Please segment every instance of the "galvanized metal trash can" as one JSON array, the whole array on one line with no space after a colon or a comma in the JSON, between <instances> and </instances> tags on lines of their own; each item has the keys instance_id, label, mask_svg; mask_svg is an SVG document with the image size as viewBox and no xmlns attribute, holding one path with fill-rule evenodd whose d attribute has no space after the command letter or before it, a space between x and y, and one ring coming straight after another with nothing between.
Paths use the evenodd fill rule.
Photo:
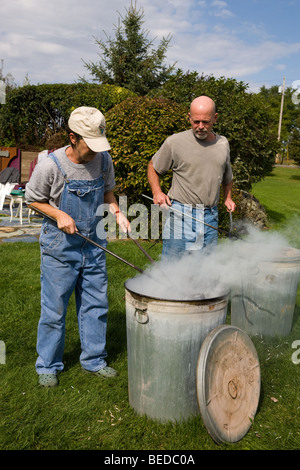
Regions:
<instances>
[{"instance_id":1,"label":"galvanized metal trash can","mask_svg":"<svg viewBox=\"0 0 300 470\"><path fill-rule=\"evenodd\" d=\"M181 421L199 414L196 389L196 368L201 344L209 332L217 326L225 323L226 318L229 292L215 298L185 301L169 300L146 296L135 291L134 284L129 281L125 282L126 302L126 319L127 339L129 403L138 414L147 416L160 421Z\"/></svg>"},{"instance_id":2,"label":"galvanized metal trash can","mask_svg":"<svg viewBox=\"0 0 300 470\"><path fill-rule=\"evenodd\" d=\"M250 276L246 276L241 287L232 289L231 296L231 324L237 326L250 335L259 335L269 337L282 336L286 336L291 332L300 274L300 251L292 247L282 251L275 257L271 260L262 260L257 267L257 270Z\"/></svg>"},{"instance_id":3,"label":"galvanized metal trash can","mask_svg":"<svg viewBox=\"0 0 300 470\"><path fill-rule=\"evenodd\" d=\"M233 442L242 438L249 428L258 404L260 384L259 365L256 355L250 367L255 369L257 375L252 381L255 392L250 393L254 398L248 408L243 410L244 417L237 421L243 424L239 433L236 428L232 436L230 419L223 423L224 410L221 414L221 423L210 414L210 404L223 406L220 397L224 394L220 390L223 386L226 397L231 392L230 400L241 408L240 397L245 397L247 385L241 375L238 379L234 370L236 361L243 366L237 372L243 375L249 365L244 361L240 338L245 336L242 331L236 336L237 328L225 324L228 301L228 292L215 298L184 301L169 300L146 296L134 290L134 283L125 282L128 370L128 385L129 403L138 415L145 416L161 422L182 422L194 416L202 415L209 433L216 442ZM214 382L210 381L212 367L214 376L216 369L219 390L218 394L214 389ZM216 344L218 351L224 352L225 362L213 352ZM214 358L226 368L216 368ZM226 331L225 344L220 347L222 343L223 330ZM228 331L235 339L228 338ZM224 425L229 430L223 433ZM231 407L231 414L233 414L234 403ZM233 364L229 356L235 359ZM238 360L234 352L238 352ZM233 372L228 376L227 371ZM248 344L244 347L248 350Z\"/></svg>"}]
</instances>

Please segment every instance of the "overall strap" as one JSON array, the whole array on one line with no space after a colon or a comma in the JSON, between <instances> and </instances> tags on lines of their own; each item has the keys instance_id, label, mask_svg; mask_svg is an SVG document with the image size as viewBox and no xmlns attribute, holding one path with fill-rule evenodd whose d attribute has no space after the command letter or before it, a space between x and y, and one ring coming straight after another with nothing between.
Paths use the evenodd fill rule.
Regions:
<instances>
[{"instance_id":1,"label":"overall strap","mask_svg":"<svg viewBox=\"0 0 300 470\"><path fill-rule=\"evenodd\" d=\"M109 154L107 151L103 151L105 152L102 152L102 175L104 179L108 170L108 166Z\"/></svg>"},{"instance_id":2,"label":"overall strap","mask_svg":"<svg viewBox=\"0 0 300 470\"><path fill-rule=\"evenodd\" d=\"M48 154L48 157L52 159L56 164L61 172L65 180L66 180L67 176L60 163L57 157L54 152L52 152Z\"/></svg>"},{"instance_id":3,"label":"overall strap","mask_svg":"<svg viewBox=\"0 0 300 470\"><path fill-rule=\"evenodd\" d=\"M108 169L109 153L106 151L101 153L102 157L102 174L103 178L105 178L108 171ZM48 157L52 159L56 164L61 172L65 180L67 179L67 176L60 163L57 157L54 152L52 152L48 154Z\"/></svg>"}]
</instances>

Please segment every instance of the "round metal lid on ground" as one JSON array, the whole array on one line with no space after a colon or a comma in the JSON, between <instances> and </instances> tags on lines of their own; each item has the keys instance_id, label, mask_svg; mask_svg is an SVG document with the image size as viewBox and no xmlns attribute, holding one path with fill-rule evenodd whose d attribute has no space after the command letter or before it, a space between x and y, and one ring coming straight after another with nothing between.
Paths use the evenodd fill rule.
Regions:
<instances>
[{"instance_id":1,"label":"round metal lid on ground","mask_svg":"<svg viewBox=\"0 0 300 470\"><path fill-rule=\"evenodd\" d=\"M236 442L243 438L248 431L255 416L259 401L260 391L260 366L256 350L248 335L238 328L230 325L222 325L217 327L205 338L200 351L197 368L197 395L202 419L210 435L216 443Z\"/></svg>"}]
</instances>

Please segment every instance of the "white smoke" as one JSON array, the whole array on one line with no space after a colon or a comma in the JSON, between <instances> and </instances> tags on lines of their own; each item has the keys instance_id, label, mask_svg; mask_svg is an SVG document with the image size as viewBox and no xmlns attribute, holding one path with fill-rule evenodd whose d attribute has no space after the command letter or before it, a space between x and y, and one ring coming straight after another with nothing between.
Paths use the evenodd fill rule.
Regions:
<instances>
[{"instance_id":1,"label":"white smoke","mask_svg":"<svg viewBox=\"0 0 300 470\"><path fill-rule=\"evenodd\" d=\"M284 233L266 231L262 231L248 224L246 228L247 235L235 240L221 240L213 252L204 254L200 253L190 254L177 260L158 262L149 266L143 274L135 277L126 282L126 286L135 293L151 297L170 300L189 300L205 298L213 298L220 296L234 288L238 288L247 281L248 277L254 276L262 261L272 262L295 253L300 262L300 251L293 248Z\"/></svg>"}]
</instances>

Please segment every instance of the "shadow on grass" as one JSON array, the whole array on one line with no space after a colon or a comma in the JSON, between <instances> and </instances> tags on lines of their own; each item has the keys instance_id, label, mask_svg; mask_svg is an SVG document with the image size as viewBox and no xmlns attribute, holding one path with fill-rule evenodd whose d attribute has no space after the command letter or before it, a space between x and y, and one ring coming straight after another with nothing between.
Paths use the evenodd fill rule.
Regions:
<instances>
[{"instance_id":1,"label":"shadow on grass","mask_svg":"<svg viewBox=\"0 0 300 470\"><path fill-rule=\"evenodd\" d=\"M122 312L111 312L111 318L109 312L108 319L108 323L106 340L107 360L108 364L113 363L121 355L125 352L127 348L126 325L126 315ZM67 371L78 364L81 352L81 346L79 336L79 332L76 339L73 339L73 342L66 347L63 355L64 371ZM69 340L70 343L72 340Z\"/></svg>"},{"instance_id":2,"label":"shadow on grass","mask_svg":"<svg viewBox=\"0 0 300 470\"><path fill-rule=\"evenodd\" d=\"M300 316L300 307L297 305L296 304L293 318L292 329L293 329L296 324L297 323Z\"/></svg>"},{"instance_id":3,"label":"shadow on grass","mask_svg":"<svg viewBox=\"0 0 300 470\"><path fill-rule=\"evenodd\" d=\"M108 318L107 343L108 361L112 362L118 358L127 348L126 323L126 318L125 313L121 312L117 313L114 313L113 316Z\"/></svg>"},{"instance_id":4,"label":"shadow on grass","mask_svg":"<svg viewBox=\"0 0 300 470\"><path fill-rule=\"evenodd\" d=\"M65 372L72 368L79 363L79 359L81 352L81 348L80 341L78 338L78 340L74 345L72 348L67 351L64 352L63 360L64 364L64 372Z\"/></svg>"},{"instance_id":5,"label":"shadow on grass","mask_svg":"<svg viewBox=\"0 0 300 470\"><path fill-rule=\"evenodd\" d=\"M269 209L265 206L264 207L268 216L272 223L280 224L281 223L285 223L286 221L286 216L282 214L279 212Z\"/></svg>"}]
</instances>

